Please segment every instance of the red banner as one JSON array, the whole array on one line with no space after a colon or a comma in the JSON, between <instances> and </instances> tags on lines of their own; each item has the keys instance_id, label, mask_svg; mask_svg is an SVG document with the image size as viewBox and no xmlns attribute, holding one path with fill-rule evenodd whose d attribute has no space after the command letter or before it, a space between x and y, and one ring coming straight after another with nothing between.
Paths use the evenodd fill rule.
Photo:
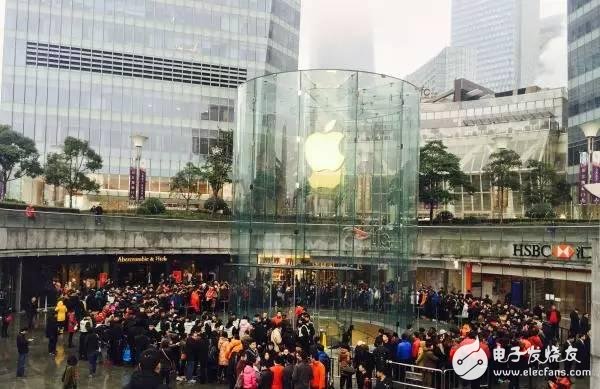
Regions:
<instances>
[{"instance_id":1,"label":"red banner","mask_svg":"<svg viewBox=\"0 0 600 389\"><path fill-rule=\"evenodd\" d=\"M142 201L145 200L145 196L146 178L146 174L145 169L140 168L139 175L139 183L138 190L139 196L138 200Z\"/></svg>"},{"instance_id":2,"label":"red banner","mask_svg":"<svg viewBox=\"0 0 600 389\"><path fill-rule=\"evenodd\" d=\"M579 183L578 187L579 193L579 203L582 205L586 205L588 202L588 196L587 192L584 187L588 180L588 152L581 152L580 154L579 175L578 180L579 178Z\"/></svg>"},{"instance_id":3,"label":"red banner","mask_svg":"<svg viewBox=\"0 0 600 389\"><path fill-rule=\"evenodd\" d=\"M137 179L136 174L136 168L134 167L130 167L129 186L129 199L132 200L136 200L136 189L137 185L136 180Z\"/></svg>"}]
</instances>

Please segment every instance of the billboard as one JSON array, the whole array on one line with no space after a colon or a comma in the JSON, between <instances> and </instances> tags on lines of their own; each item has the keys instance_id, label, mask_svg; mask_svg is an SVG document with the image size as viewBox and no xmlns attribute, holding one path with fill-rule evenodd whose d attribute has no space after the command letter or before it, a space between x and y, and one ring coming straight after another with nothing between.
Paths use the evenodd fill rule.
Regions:
<instances>
[{"instance_id":1,"label":"billboard","mask_svg":"<svg viewBox=\"0 0 600 389\"><path fill-rule=\"evenodd\" d=\"M580 154L579 173L578 182L579 200L579 204L584 205L588 205L588 195L586 189L585 191L584 185L587 184L588 174L588 152L581 152Z\"/></svg>"}]
</instances>

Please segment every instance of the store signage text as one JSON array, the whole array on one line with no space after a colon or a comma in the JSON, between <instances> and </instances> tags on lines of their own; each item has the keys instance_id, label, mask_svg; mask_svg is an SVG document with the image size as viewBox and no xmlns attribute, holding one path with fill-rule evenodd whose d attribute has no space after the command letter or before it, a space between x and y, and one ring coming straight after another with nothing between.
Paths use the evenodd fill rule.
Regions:
<instances>
[{"instance_id":1,"label":"store signage text","mask_svg":"<svg viewBox=\"0 0 600 389\"><path fill-rule=\"evenodd\" d=\"M117 263L163 263L167 262L167 257L158 255L145 256L119 256L117 259Z\"/></svg>"},{"instance_id":2,"label":"store signage text","mask_svg":"<svg viewBox=\"0 0 600 389\"><path fill-rule=\"evenodd\" d=\"M591 259L591 253L592 247L583 245L559 244L549 245L551 244L526 244L520 243L518 244L513 244L513 251L512 255L515 257L532 257L555 258L565 260L570 260L575 255L576 259Z\"/></svg>"}]
</instances>

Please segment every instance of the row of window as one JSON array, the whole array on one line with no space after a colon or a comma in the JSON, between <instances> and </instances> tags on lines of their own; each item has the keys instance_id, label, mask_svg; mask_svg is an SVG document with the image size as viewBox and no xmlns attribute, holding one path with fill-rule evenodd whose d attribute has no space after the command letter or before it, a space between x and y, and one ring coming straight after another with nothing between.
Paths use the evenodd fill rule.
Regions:
<instances>
[{"instance_id":1,"label":"row of window","mask_svg":"<svg viewBox=\"0 0 600 389\"><path fill-rule=\"evenodd\" d=\"M569 116L573 116L585 112L600 108L600 78L597 78L569 90Z\"/></svg>"},{"instance_id":2,"label":"row of window","mask_svg":"<svg viewBox=\"0 0 600 389\"><path fill-rule=\"evenodd\" d=\"M98 50L56 45L34 42L27 42L27 65L31 65L82 71L87 71L125 76L220 87L235 88L246 80L247 70L240 68L161 58Z\"/></svg>"},{"instance_id":3,"label":"row of window","mask_svg":"<svg viewBox=\"0 0 600 389\"><path fill-rule=\"evenodd\" d=\"M600 68L600 37L595 39L575 49L569 51L569 57L568 76L570 80L580 75L594 70Z\"/></svg>"},{"instance_id":4,"label":"row of window","mask_svg":"<svg viewBox=\"0 0 600 389\"><path fill-rule=\"evenodd\" d=\"M598 28L600 28L600 7L598 7L578 18L569 23L568 32L568 41L569 43L573 42L582 36L589 33Z\"/></svg>"},{"instance_id":5,"label":"row of window","mask_svg":"<svg viewBox=\"0 0 600 389\"><path fill-rule=\"evenodd\" d=\"M523 113L529 111L544 109L552 110L556 106L561 107L561 99L543 99L545 100L540 100L516 103L486 107L472 108L449 111L427 112L421 112L421 120L446 119L464 117L475 117L504 113Z\"/></svg>"},{"instance_id":6,"label":"row of window","mask_svg":"<svg viewBox=\"0 0 600 389\"><path fill-rule=\"evenodd\" d=\"M568 0L568 13L571 13L575 11L585 5L591 2L593 0Z\"/></svg>"}]
</instances>

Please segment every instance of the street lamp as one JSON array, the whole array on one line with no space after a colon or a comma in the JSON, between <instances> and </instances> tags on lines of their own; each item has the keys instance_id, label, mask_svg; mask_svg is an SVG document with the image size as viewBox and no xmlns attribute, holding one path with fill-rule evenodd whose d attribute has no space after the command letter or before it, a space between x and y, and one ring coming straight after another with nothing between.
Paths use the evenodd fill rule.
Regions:
<instances>
[{"instance_id":1,"label":"street lamp","mask_svg":"<svg viewBox=\"0 0 600 389\"><path fill-rule=\"evenodd\" d=\"M135 149L135 156L134 154L135 162L135 203L138 204L141 196L140 195L144 188L140 186L140 167L142 151L143 146L146 141L148 137L140 134L136 134L131 136L132 141Z\"/></svg>"}]
</instances>

